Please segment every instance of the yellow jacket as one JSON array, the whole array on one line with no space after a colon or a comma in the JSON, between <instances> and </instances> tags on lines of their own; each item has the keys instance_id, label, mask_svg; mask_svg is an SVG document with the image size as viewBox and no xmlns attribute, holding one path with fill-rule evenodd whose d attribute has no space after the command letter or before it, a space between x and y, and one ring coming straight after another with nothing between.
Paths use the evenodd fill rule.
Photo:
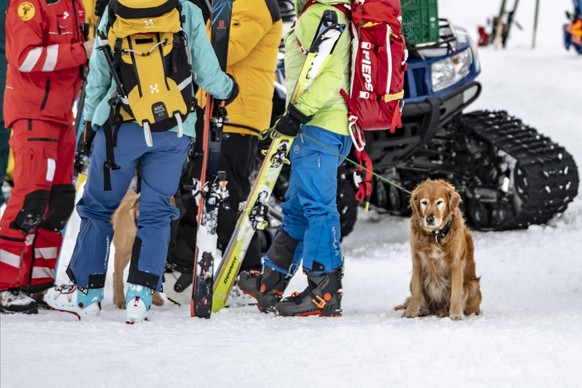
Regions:
<instances>
[{"instance_id":1,"label":"yellow jacket","mask_svg":"<svg viewBox=\"0 0 582 388\"><path fill-rule=\"evenodd\" d=\"M85 11L85 22L89 24L89 27L87 37L89 39L93 39L95 36L95 30L99 22L99 18L95 14L95 8L96 0L84 0L82 1Z\"/></svg>"},{"instance_id":2,"label":"yellow jacket","mask_svg":"<svg viewBox=\"0 0 582 388\"><path fill-rule=\"evenodd\" d=\"M227 63L227 73L232 74L239 86L239 96L226 108L231 122L224 127L225 132L255 135L270 125L275 75L279 45L282 37L282 23L277 0L235 0L233 6Z\"/></svg>"}]
</instances>

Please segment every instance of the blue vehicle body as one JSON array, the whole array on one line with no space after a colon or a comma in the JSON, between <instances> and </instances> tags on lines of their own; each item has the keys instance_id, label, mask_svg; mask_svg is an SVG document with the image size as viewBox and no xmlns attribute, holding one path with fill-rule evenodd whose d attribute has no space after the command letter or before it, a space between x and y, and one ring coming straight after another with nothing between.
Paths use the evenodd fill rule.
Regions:
<instances>
[{"instance_id":1,"label":"blue vehicle body","mask_svg":"<svg viewBox=\"0 0 582 388\"><path fill-rule=\"evenodd\" d=\"M474 81L481 71L476 48L466 30L459 27L450 26L449 22L444 22L442 29L446 29L442 43L416 47L412 50L422 53L419 55L411 55L408 60L408 69L406 74L405 87L405 104L423 101L430 97L435 98L446 98L447 95L469 84ZM438 91L433 90L431 79L432 75L431 68L433 64L446 58L452 57L465 50L469 50L473 59L473 64L467 76L448 87Z\"/></svg>"},{"instance_id":2,"label":"blue vehicle body","mask_svg":"<svg viewBox=\"0 0 582 388\"><path fill-rule=\"evenodd\" d=\"M373 144L367 151L377 169L387 168L395 165L411 156L415 150L431 141L437 131L457 116L480 95L481 85L475 80L481 71L478 55L477 46L465 29L454 26L446 19L440 19L440 38L437 42L409 47L408 69L405 78L405 102L403 110L403 129L394 134L388 135L386 131L376 131L366 133L368 143ZM462 53L466 53L470 63L465 74L457 80L442 88L436 89L433 84L434 68L440 63L454 59Z\"/></svg>"}]
</instances>

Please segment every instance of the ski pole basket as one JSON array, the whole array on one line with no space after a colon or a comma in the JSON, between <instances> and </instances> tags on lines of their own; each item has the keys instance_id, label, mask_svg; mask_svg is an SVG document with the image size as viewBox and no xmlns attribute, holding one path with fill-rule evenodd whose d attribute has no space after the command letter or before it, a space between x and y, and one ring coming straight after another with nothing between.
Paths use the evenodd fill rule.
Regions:
<instances>
[{"instance_id":1,"label":"ski pole basket","mask_svg":"<svg viewBox=\"0 0 582 388\"><path fill-rule=\"evenodd\" d=\"M438 7L437 0L402 0L403 33L405 34L407 43L413 45L430 42L436 42L439 38L439 30Z\"/></svg>"}]
</instances>

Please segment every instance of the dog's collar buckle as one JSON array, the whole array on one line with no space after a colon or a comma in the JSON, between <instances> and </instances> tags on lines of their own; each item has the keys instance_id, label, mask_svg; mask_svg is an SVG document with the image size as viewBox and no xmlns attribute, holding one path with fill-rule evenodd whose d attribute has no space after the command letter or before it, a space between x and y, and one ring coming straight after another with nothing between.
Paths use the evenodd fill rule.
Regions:
<instances>
[{"instance_id":1,"label":"dog's collar buckle","mask_svg":"<svg viewBox=\"0 0 582 388\"><path fill-rule=\"evenodd\" d=\"M451 217L445 224L442 229L433 229L435 230L426 229L425 228L426 232L435 237L436 242L438 243L438 240L443 238L447 235L451 228L453 217Z\"/></svg>"}]
</instances>

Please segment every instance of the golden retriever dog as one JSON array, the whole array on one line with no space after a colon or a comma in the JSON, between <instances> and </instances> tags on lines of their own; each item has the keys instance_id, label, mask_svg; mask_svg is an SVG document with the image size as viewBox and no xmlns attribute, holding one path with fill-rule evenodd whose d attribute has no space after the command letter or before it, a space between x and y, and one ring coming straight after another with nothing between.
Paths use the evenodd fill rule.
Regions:
<instances>
[{"instance_id":1,"label":"golden retriever dog","mask_svg":"<svg viewBox=\"0 0 582 388\"><path fill-rule=\"evenodd\" d=\"M459 206L461 198L452 185L443 180L432 180L428 179L417 186L412 193L410 200L412 212L409 237L412 254L412 277L410 285L411 294L402 305L396 306L395 310L405 310L402 316L408 318L431 315L442 317L448 317L452 320L462 320L466 315L479 314L482 297L480 289L480 279L475 275L474 246L471 232L466 226Z\"/></svg>"},{"instance_id":2,"label":"golden retriever dog","mask_svg":"<svg viewBox=\"0 0 582 388\"><path fill-rule=\"evenodd\" d=\"M114 263L113 286L114 297L113 301L116 306L121 309L125 309L124 271L130 261L136 233L137 229L136 221L139 213L138 208L139 194L133 190L129 189L111 218L114 231L113 244L115 246ZM163 305L164 301L159 293L155 292L152 299L153 304L159 306Z\"/></svg>"}]
</instances>

